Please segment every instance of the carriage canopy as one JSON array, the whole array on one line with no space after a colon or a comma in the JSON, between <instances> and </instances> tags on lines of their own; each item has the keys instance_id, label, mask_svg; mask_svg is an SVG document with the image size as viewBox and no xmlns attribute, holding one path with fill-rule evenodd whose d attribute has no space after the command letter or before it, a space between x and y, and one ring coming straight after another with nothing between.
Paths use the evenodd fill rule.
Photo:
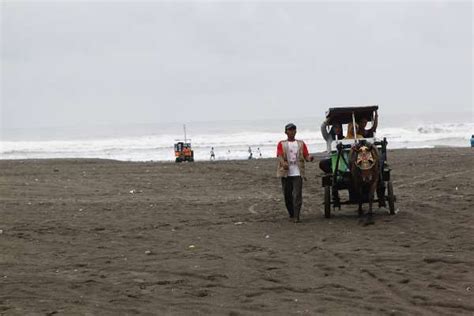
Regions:
<instances>
[{"instance_id":1,"label":"carriage canopy","mask_svg":"<svg viewBox=\"0 0 474 316\"><path fill-rule=\"evenodd\" d=\"M326 116L329 120L329 125L336 123L343 124L347 124L352 122L352 114L354 113L356 121L364 118L371 122L374 111L378 110L378 105L372 105L370 106L338 107L331 108L326 112Z\"/></svg>"}]
</instances>

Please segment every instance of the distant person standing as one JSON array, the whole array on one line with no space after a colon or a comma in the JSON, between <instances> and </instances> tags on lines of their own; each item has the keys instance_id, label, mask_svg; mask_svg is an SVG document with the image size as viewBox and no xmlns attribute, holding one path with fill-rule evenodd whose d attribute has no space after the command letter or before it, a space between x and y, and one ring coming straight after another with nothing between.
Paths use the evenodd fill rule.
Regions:
<instances>
[{"instance_id":1,"label":"distant person standing","mask_svg":"<svg viewBox=\"0 0 474 316\"><path fill-rule=\"evenodd\" d=\"M257 150L258 158L262 158L262 154L260 149L258 146Z\"/></svg>"},{"instance_id":2,"label":"distant person standing","mask_svg":"<svg viewBox=\"0 0 474 316\"><path fill-rule=\"evenodd\" d=\"M248 159L251 160L253 157L253 155L251 147L249 145L248 151L249 155Z\"/></svg>"},{"instance_id":3,"label":"distant person standing","mask_svg":"<svg viewBox=\"0 0 474 316\"><path fill-rule=\"evenodd\" d=\"M295 223L300 221L300 213L302 205L302 195L303 179L305 175L305 161L313 161L314 157L309 154L306 144L301 140L295 140L296 130L296 126L292 123L290 123L285 126L285 133L287 136L287 140L279 141L277 148L278 165L277 170L277 177L281 178L282 187L286 206L290 219L293 219Z\"/></svg>"},{"instance_id":4,"label":"distant person standing","mask_svg":"<svg viewBox=\"0 0 474 316\"><path fill-rule=\"evenodd\" d=\"M215 158L214 147L211 147L210 156L210 160L215 160Z\"/></svg>"}]
</instances>

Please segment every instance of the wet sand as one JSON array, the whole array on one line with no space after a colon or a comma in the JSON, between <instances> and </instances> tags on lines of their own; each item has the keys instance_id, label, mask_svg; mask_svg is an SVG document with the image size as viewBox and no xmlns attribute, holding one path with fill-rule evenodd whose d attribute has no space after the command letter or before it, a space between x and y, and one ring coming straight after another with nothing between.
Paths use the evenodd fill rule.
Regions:
<instances>
[{"instance_id":1,"label":"wet sand","mask_svg":"<svg viewBox=\"0 0 474 316\"><path fill-rule=\"evenodd\" d=\"M167 163L137 163L100 160L46 160L0 161L0 315L46 314L119 315L210 315L317 315L474 315L474 148L456 149L391 150L388 159L393 169L392 176L399 212L391 217L386 209L375 208L375 225L364 226L359 223L355 206L344 206L329 220L322 216L323 195L317 163L308 164L308 180L304 184L302 223L296 224L288 220L282 199L280 183L275 176L276 160L202 162L181 164Z\"/></svg>"}]
</instances>

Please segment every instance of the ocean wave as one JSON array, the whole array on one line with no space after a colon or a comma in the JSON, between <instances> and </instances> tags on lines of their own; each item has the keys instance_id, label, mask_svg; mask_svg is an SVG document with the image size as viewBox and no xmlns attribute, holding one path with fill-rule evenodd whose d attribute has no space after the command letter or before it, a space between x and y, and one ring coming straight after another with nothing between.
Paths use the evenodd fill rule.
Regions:
<instances>
[{"instance_id":1,"label":"ocean wave","mask_svg":"<svg viewBox=\"0 0 474 316\"><path fill-rule=\"evenodd\" d=\"M422 126L417 127L417 131L421 134L449 134L463 132L463 133L467 131L472 130L472 124L464 123L459 123L457 124L434 124Z\"/></svg>"},{"instance_id":2,"label":"ocean wave","mask_svg":"<svg viewBox=\"0 0 474 316\"><path fill-rule=\"evenodd\" d=\"M0 141L0 159L54 158L100 158L137 161L174 161L173 143L182 135L166 134L168 135L147 135L135 137L107 138L87 140L68 140L56 141L52 140L34 141ZM203 133L192 135L191 139L195 153L195 160L208 160L210 156L210 150L213 146L217 159L221 160L230 159L246 159L249 155L248 151L249 145L253 151L253 157L274 157L278 141L286 137L282 132L260 132L247 131L241 132ZM470 145L469 140L474 130L474 123L446 123L444 124L429 124L413 127L395 127L379 128L376 137L381 138L386 137L389 142L389 148L418 148L444 146L466 147ZM326 146L317 128L313 130L307 129L299 130L297 138L305 140L311 152L320 152L325 150Z\"/></svg>"}]
</instances>

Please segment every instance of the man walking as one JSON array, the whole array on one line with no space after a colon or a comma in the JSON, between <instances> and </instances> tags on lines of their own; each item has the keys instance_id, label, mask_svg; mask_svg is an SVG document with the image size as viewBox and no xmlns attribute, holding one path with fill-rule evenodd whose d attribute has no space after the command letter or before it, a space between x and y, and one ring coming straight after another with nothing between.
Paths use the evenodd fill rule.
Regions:
<instances>
[{"instance_id":1,"label":"man walking","mask_svg":"<svg viewBox=\"0 0 474 316\"><path fill-rule=\"evenodd\" d=\"M315 159L308 152L306 144L301 140L295 140L296 130L296 126L292 123L290 123L285 126L285 133L287 136L287 140L281 141L278 143L277 150L278 164L277 171L277 177L281 178L282 187L285 200L285 203L290 219L293 219L295 223L300 221L300 212L302 204L302 194L303 180L305 173L305 161L312 161Z\"/></svg>"}]
</instances>

